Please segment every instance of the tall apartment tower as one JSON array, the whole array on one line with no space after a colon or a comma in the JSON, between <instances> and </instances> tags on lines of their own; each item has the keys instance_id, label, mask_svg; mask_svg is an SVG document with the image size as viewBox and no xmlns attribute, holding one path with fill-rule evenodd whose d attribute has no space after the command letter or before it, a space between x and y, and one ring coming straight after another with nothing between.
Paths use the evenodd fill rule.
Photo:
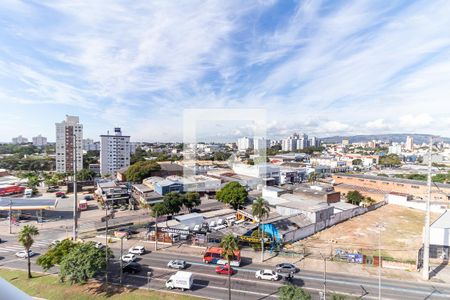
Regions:
<instances>
[{"instance_id":1,"label":"tall apartment tower","mask_svg":"<svg viewBox=\"0 0 450 300\"><path fill-rule=\"evenodd\" d=\"M114 135L109 134L100 136L100 172L102 176L108 174L113 175L115 171L116 171L122 168L130 166L130 136L123 136L120 128L114 128Z\"/></svg>"},{"instance_id":2,"label":"tall apartment tower","mask_svg":"<svg viewBox=\"0 0 450 300\"><path fill-rule=\"evenodd\" d=\"M66 120L56 124L56 172L73 172L74 168L74 149L76 149L76 164L77 170L81 170L83 166L83 146L82 142L83 134L83 125L79 123L79 117L66 115Z\"/></svg>"},{"instance_id":3,"label":"tall apartment tower","mask_svg":"<svg viewBox=\"0 0 450 300\"><path fill-rule=\"evenodd\" d=\"M254 145L254 143L253 138L244 137L238 139L237 146L239 151L245 151L251 149L253 149Z\"/></svg>"},{"instance_id":4,"label":"tall apartment tower","mask_svg":"<svg viewBox=\"0 0 450 300\"><path fill-rule=\"evenodd\" d=\"M409 136L407 136L405 146L405 150L409 151L413 151L414 147L413 137Z\"/></svg>"}]
</instances>

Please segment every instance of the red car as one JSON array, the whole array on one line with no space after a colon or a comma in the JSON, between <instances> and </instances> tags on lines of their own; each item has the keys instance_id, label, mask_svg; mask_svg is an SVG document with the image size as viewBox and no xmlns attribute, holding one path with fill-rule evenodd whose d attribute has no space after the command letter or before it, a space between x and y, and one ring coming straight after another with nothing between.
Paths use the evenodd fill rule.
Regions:
<instances>
[{"instance_id":1,"label":"red car","mask_svg":"<svg viewBox=\"0 0 450 300\"><path fill-rule=\"evenodd\" d=\"M232 275L234 272L234 270L226 264L225 265L217 266L215 271L216 271L217 274L219 274Z\"/></svg>"},{"instance_id":2,"label":"red car","mask_svg":"<svg viewBox=\"0 0 450 300\"><path fill-rule=\"evenodd\" d=\"M56 197L65 198L66 198L66 196L64 192L56 192Z\"/></svg>"}]
</instances>

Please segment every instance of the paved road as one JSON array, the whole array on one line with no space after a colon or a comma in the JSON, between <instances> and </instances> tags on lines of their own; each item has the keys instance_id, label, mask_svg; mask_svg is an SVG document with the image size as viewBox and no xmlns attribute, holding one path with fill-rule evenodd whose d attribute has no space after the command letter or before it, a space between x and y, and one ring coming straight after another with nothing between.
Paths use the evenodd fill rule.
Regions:
<instances>
[{"instance_id":1,"label":"paved road","mask_svg":"<svg viewBox=\"0 0 450 300\"><path fill-rule=\"evenodd\" d=\"M176 271L168 268L166 263L171 259L185 259L188 263L187 270L194 273L194 286L192 291L186 291L185 293L216 299L227 299L227 276L215 274L214 270L215 266L203 264L201 258L159 251L145 254L139 257L137 261L144 267L140 274L124 276L123 283L138 287L144 287L148 286L154 289L164 289L164 282ZM241 268L237 268L237 273L232 276L232 291L233 299L275 299L277 288L281 286L283 282L272 282L256 280L254 276L254 271L269 266L244 261ZM450 299L450 287L445 285L408 282L386 279L382 280L382 299ZM377 278L355 277L350 275L334 274L328 273L327 278L327 291L349 294L367 299L378 299L378 282ZM323 278L321 272L316 272L301 270L294 278L293 283L304 288L312 293L314 299L318 299L318 292L323 289ZM1 254L0 265L26 269L26 260L15 258L14 253L18 244L12 240L0 245ZM110 268L110 277L113 282L119 282L119 273L120 267L118 261L111 261ZM38 240L36 246L32 248L37 254L45 251L47 241ZM113 249L117 259L120 255L120 249ZM152 274L149 283L146 273L151 270ZM33 262L33 270L40 270ZM37 255L31 259L35 262Z\"/></svg>"}]
</instances>

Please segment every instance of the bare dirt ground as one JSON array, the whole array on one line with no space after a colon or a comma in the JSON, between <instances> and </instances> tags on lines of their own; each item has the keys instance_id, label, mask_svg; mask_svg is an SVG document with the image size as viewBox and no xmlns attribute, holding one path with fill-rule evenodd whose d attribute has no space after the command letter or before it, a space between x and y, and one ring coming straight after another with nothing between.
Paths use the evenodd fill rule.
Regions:
<instances>
[{"instance_id":1,"label":"bare dirt ground","mask_svg":"<svg viewBox=\"0 0 450 300\"><path fill-rule=\"evenodd\" d=\"M377 224L382 223L383 227L381 230L381 249L383 257L390 257L400 261L415 261L422 242L422 232L424 224L425 213L422 211L389 204L376 210L354 218L324 230L306 239L300 241L293 244L293 248L299 251L303 249L313 254L333 255L336 249L340 249L355 253L362 253L368 255L378 255L378 249L379 237ZM431 213L431 222L438 218L439 214Z\"/></svg>"}]
</instances>

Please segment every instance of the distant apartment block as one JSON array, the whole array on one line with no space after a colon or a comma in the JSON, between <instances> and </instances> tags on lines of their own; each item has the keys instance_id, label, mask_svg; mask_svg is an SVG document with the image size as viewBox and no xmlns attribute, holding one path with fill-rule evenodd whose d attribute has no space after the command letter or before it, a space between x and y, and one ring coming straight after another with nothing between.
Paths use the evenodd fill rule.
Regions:
<instances>
[{"instance_id":1,"label":"distant apartment block","mask_svg":"<svg viewBox=\"0 0 450 300\"><path fill-rule=\"evenodd\" d=\"M74 168L74 150L76 150L76 166L77 170L81 170L83 166L83 146L82 142L83 134L83 125L79 123L79 117L66 115L66 120L55 124L56 128L56 172L73 172Z\"/></svg>"},{"instance_id":2,"label":"distant apartment block","mask_svg":"<svg viewBox=\"0 0 450 300\"><path fill-rule=\"evenodd\" d=\"M93 139L83 139L83 150L86 151L100 151L100 143L99 141L95 142L94 141Z\"/></svg>"},{"instance_id":3,"label":"distant apartment block","mask_svg":"<svg viewBox=\"0 0 450 300\"><path fill-rule=\"evenodd\" d=\"M21 135L17 136L19 137L12 138L12 143L15 144L24 144L28 143L28 139L24 137Z\"/></svg>"},{"instance_id":4,"label":"distant apartment block","mask_svg":"<svg viewBox=\"0 0 450 300\"><path fill-rule=\"evenodd\" d=\"M100 171L102 175L108 174L113 175L117 170L128 167L130 164L130 136L123 136L120 128L114 128L114 135L107 134L100 136Z\"/></svg>"},{"instance_id":5,"label":"distant apartment block","mask_svg":"<svg viewBox=\"0 0 450 300\"><path fill-rule=\"evenodd\" d=\"M41 147L46 146L47 144L47 138L40 135L37 136L32 138L32 142L34 146Z\"/></svg>"},{"instance_id":6,"label":"distant apartment block","mask_svg":"<svg viewBox=\"0 0 450 300\"><path fill-rule=\"evenodd\" d=\"M254 148L254 143L253 138L244 137L238 139L237 146L239 151L244 151L249 150Z\"/></svg>"},{"instance_id":7,"label":"distant apartment block","mask_svg":"<svg viewBox=\"0 0 450 300\"><path fill-rule=\"evenodd\" d=\"M402 152L402 146L399 144L394 144L390 146L389 145L388 152L389 154L393 154L400 155Z\"/></svg>"},{"instance_id":8,"label":"distant apartment block","mask_svg":"<svg viewBox=\"0 0 450 300\"><path fill-rule=\"evenodd\" d=\"M254 148L254 150L260 152L258 151L264 150L268 148L270 148L270 141L269 139L261 138L254 138L253 142Z\"/></svg>"}]
</instances>

